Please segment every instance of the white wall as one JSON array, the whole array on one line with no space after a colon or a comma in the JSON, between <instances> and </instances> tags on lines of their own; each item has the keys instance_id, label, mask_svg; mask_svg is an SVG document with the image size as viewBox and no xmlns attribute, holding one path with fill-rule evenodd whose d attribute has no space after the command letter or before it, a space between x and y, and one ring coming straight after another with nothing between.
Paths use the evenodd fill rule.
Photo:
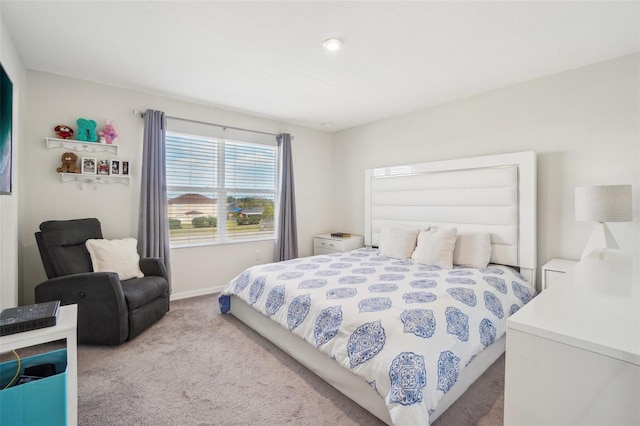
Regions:
<instances>
[{"instance_id":1,"label":"white wall","mask_svg":"<svg viewBox=\"0 0 640 426\"><path fill-rule=\"evenodd\" d=\"M601 184L632 184L634 196L634 222L609 224L621 248L638 251L640 230L638 209L640 198L640 109L639 105L640 55L634 54L419 111L336 133L334 137L333 167L334 179L335 228L353 232L364 232L363 205L364 169L368 168L501 153L533 150L538 152L538 265L554 257L578 259L593 228L593 224L574 221L574 186Z\"/></svg>"},{"instance_id":2,"label":"white wall","mask_svg":"<svg viewBox=\"0 0 640 426\"><path fill-rule=\"evenodd\" d=\"M573 188L579 185L625 183L634 184L634 224L610 224L621 247L638 251L640 228L638 221L640 139L639 74L640 55L635 54L344 131L332 135L235 112L29 70L17 90L27 87L24 131L20 139L16 181L20 183L19 227L21 304L33 301L33 287L45 277L33 235L42 220L99 216L107 239L137 235L137 225L142 122L131 110L159 109L173 115L278 133L293 133L300 256L312 255L312 235L338 229L355 233L363 231L363 172L365 168L527 150L538 151L538 265L553 257L578 258L594 225L573 221ZM74 183L62 184L55 172L62 150L46 150L43 137L53 136L53 127L60 123L73 124L78 117L116 120L122 148L118 157L132 161L132 186L102 185L94 191L81 189ZM194 295L217 289L247 266L257 263L255 253L261 251L261 263L272 260L273 243L258 242L172 250L174 297ZM11 260L12 236L17 197L0 197L3 217L1 275L4 283L14 279L16 259ZM2 285L2 293L12 294L11 286ZM16 53L12 53L9 62L20 63ZM3 47L3 64L8 53Z\"/></svg>"},{"instance_id":3,"label":"white wall","mask_svg":"<svg viewBox=\"0 0 640 426\"><path fill-rule=\"evenodd\" d=\"M294 136L293 151L297 195L298 231L301 257L312 254L312 235L331 230L332 182L330 173L332 157L331 134L284 124L275 121L177 100L30 70L27 74L27 127L20 159L21 185L26 196L21 198L19 234L22 264L21 281L22 297L25 303L33 301L35 285L46 279L33 233L42 221L88 217L100 218L105 238L120 238L137 235L140 175L142 150L143 120L132 113L134 109L143 111L149 108L164 111L168 115L275 133L288 132ZM80 117L95 119L101 125L105 119L115 120L119 136L119 158L131 160L132 179L130 187L119 184L99 185L95 190L83 189L76 183L62 183L55 170L60 164L61 149L46 149L43 137L56 137L52 129L58 124L67 124L77 129L75 122ZM253 242L172 250L172 278L174 298L206 293L222 286L248 266L273 260L273 242ZM97 153L99 159L116 158L112 154ZM257 250L261 252L261 260L255 260Z\"/></svg>"},{"instance_id":4,"label":"white wall","mask_svg":"<svg viewBox=\"0 0 640 426\"><path fill-rule=\"evenodd\" d=\"M13 84L13 118L12 133L13 145L12 156L13 164L12 195L0 195L0 309L17 306L19 297L18 282L18 207L21 190L21 186L18 174L20 153L24 137L24 117L26 78L26 71L21 59L5 26L0 9L0 62Z\"/></svg>"}]
</instances>

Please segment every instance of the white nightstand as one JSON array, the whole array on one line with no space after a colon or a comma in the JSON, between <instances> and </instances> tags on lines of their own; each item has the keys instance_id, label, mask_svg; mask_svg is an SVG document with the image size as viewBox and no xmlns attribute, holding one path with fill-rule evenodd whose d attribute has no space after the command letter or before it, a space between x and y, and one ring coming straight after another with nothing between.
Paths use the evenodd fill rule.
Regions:
<instances>
[{"instance_id":1,"label":"white nightstand","mask_svg":"<svg viewBox=\"0 0 640 426\"><path fill-rule=\"evenodd\" d=\"M329 234L323 234L314 237L314 255L337 253L353 250L364 246L364 237L359 235L353 235L350 237L343 238L337 237L333 237Z\"/></svg>"},{"instance_id":2,"label":"white nightstand","mask_svg":"<svg viewBox=\"0 0 640 426\"><path fill-rule=\"evenodd\" d=\"M573 270L577 262L573 260L559 259L552 259L548 262L542 266L542 277L541 290L544 290L550 286L554 282L565 274Z\"/></svg>"}]
</instances>

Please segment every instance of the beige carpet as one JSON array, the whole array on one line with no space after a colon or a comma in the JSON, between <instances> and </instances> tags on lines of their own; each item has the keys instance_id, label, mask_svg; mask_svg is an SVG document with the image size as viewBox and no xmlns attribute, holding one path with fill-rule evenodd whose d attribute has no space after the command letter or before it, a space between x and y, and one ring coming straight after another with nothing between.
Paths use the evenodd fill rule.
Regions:
<instances>
[{"instance_id":1,"label":"beige carpet","mask_svg":"<svg viewBox=\"0 0 640 426\"><path fill-rule=\"evenodd\" d=\"M476 424L479 426L503 426L504 400L504 396L505 395L501 394L490 409L489 413L480 419L480 421Z\"/></svg>"},{"instance_id":2,"label":"beige carpet","mask_svg":"<svg viewBox=\"0 0 640 426\"><path fill-rule=\"evenodd\" d=\"M118 347L80 346L78 350L79 424L85 425L379 425L380 421L230 315L220 315L215 295L174 301L171 310L163 319L137 338ZM504 377L504 360L503 356L446 412L435 422L433 426L493 425L502 425L502 396Z\"/></svg>"}]
</instances>

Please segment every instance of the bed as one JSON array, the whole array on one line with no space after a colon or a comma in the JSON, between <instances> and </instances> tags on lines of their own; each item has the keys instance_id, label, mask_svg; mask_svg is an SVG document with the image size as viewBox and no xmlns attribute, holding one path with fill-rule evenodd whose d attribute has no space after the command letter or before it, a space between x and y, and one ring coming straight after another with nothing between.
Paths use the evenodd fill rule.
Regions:
<instances>
[{"instance_id":1,"label":"bed","mask_svg":"<svg viewBox=\"0 0 640 426\"><path fill-rule=\"evenodd\" d=\"M536 160L533 151L365 170L365 247L349 252L303 258L249 268L227 284L219 297L221 312L230 312L357 403L388 424L427 424L433 422L505 351L506 318L535 296L535 182Z\"/></svg>"}]
</instances>

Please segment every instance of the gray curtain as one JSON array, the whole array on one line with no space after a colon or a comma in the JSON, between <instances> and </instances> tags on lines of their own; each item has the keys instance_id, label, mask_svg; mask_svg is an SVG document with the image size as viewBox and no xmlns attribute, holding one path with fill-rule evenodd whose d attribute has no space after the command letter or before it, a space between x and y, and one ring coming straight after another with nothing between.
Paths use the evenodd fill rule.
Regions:
<instances>
[{"instance_id":1,"label":"gray curtain","mask_svg":"<svg viewBox=\"0 0 640 426\"><path fill-rule=\"evenodd\" d=\"M278 146L278 160L280 173L279 186L279 211L277 227L275 260L278 261L293 259L298 257L297 226L296 217L292 154L291 153L291 134L281 134L277 136Z\"/></svg>"},{"instance_id":2,"label":"gray curtain","mask_svg":"<svg viewBox=\"0 0 640 426\"><path fill-rule=\"evenodd\" d=\"M141 257L159 257L163 259L170 278L170 254L166 183L165 141L166 123L164 112L151 110L147 110L144 115L143 151L139 219L138 242L138 250ZM168 286L171 292L171 281Z\"/></svg>"}]
</instances>

